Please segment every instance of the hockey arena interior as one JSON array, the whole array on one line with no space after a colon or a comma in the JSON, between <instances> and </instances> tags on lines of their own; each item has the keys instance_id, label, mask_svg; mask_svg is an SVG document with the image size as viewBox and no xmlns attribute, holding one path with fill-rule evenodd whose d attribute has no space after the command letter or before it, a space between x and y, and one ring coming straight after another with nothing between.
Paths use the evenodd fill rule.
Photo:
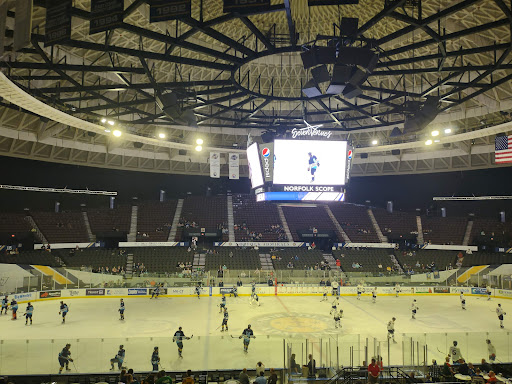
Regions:
<instances>
[{"instance_id":1,"label":"hockey arena interior","mask_svg":"<svg viewBox=\"0 0 512 384\"><path fill-rule=\"evenodd\" d=\"M0 384L207 384L314 384L512 383L512 93L512 3L505 0L5 0L0 5L0 100Z\"/></svg>"}]
</instances>

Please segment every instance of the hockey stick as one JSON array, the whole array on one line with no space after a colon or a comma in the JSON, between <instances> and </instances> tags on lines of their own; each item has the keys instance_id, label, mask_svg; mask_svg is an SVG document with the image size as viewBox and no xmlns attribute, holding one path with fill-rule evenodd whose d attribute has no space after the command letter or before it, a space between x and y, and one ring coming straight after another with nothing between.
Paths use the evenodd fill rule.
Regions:
<instances>
[{"instance_id":1,"label":"hockey stick","mask_svg":"<svg viewBox=\"0 0 512 384\"><path fill-rule=\"evenodd\" d=\"M438 352L446 356L449 356L447 355L449 354L445 353L438 348L437 347Z\"/></svg>"},{"instance_id":2,"label":"hockey stick","mask_svg":"<svg viewBox=\"0 0 512 384\"><path fill-rule=\"evenodd\" d=\"M162 370L166 370L165 369L160 363L160 361L158 364Z\"/></svg>"},{"instance_id":3,"label":"hockey stick","mask_svg":"<svg viewBox=\"0 0 512 384\"><path fill-rule=\"evenodd\" d=\"M77 373L78 373L78 371L74 363L74 361L71 361L71 363L72 363L74 368Z\"/></svg>"}]
</instances>

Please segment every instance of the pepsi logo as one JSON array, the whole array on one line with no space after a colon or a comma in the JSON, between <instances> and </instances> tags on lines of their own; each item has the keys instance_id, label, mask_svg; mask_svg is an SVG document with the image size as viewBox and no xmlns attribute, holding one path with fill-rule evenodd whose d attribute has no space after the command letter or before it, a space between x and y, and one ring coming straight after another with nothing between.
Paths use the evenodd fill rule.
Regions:
<instances>
[{"instance_id":1,"label":"pepsi logo","mask_svg":"<svg viewBox=\"0 0 512 384\"><path fill-rule=\"evenodd\" d=\"M349 150L348 153L348 159L351 159L352 157L352 150Z\"/></svg>"},{"instance_id":2,"label":"pepsi logo","mask_svg":"<svg viewBox=\"0 0 512 384\"><path fill-rule=\"evenodd\" d=\"M270 152L269 148L265 147L264 149L263 147L262 153L263 157L269 157L270 153Z\"/></svg>"}]
</instances>

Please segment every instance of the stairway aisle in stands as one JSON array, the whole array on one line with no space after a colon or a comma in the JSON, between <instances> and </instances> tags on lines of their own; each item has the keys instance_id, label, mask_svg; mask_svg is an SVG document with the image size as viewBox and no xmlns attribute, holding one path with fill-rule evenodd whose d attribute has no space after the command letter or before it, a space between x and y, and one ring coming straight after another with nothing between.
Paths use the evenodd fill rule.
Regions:
<instances>
[{"instance_id":1,"label":"stairway aisle in stands","mask_svg":"<svg viewBox=\"0 0 512 384\"><path fill-rule=\"evenodd\" d=\"M336 218L328 205L325 205L324 207L328 215L332 221L337 231L339 237L341 234L341 238L343 238L344 242L348 243L352 241L350 239L348 236L341 226Z\"/></svg>"},{"instance_id":2,"label":"stairway aisle in stands","mask_svg":"<svg viewBox=\"0 0 512 384\"><path fill-rule=\"evenodd\" d=\"M417 238L417 244L424 244L423 228L421 218L422 217L418 214L416 217L417 229L418 233Z\"/></svg>"},{"instance_id":3,"label":"stairway aisle in stands","mask_svg":"<svg viewBox=\"0 0 512 384\"><path fill-rule=\"evenodd\" d=\"M35 231L35 233L36 237L40 240L42 244L46 244L49 242L48 241L37 225L33 218L30 216L26 216L25 218L31 226Z\"/></svg>"},{"instance_id":4,"label":"stairway aisle in stands","mask_svg":"<svg viewBox=\"0 0 512 384\"><path fill-rule=\"evenodd\" d=\"M134 263L133 258L133 253L132 255L131 253L127 255L126 264L126 271L125 278L132 278L133 274L133 265Z\"/></svg>"},{"instance_id":5,"label":"stairway aisle in stands","mask_svg":"<svg viewBox=\"0 0 512 384\"><path fill-rule=\"evenodd\" d=\"M284 230L287 236L288 240L288 242L293 242L293 237L290 230L283 211L282 208L283 207L279 204L278 203L277 207L280 219Z\"/></svg>"},{"instance_id":6,"label":"stairway aisle in stands","mask_svg":"<svg viewBox=\"0 0 512 384\"><path fill-rule=\"evenodd\" d=\"M138 211L138 207L137 205L133 205L131 209L131 217L129 233L127 237L127 241L131 242L135 242L137 237L137 229Z\"/></svg>"},{"instance_id":7,"label":"stairway aisle in stands","mask_svg":"<svg viewBox=\"0 0 512 384\"><path fill-rule=\"evenodd\" d=\"M232 195L228 195L227 198L227 207L228 227L228 233L229 239L228 237L229 242L235 242L234 220L233 205L233 199Z\"/></svg>"},{"instance_id":8,"label":"stairway aisle in stands","mask_svg":"<svg viewBox=\"0 0 512 384\"><path fill-rule=\"evenodd\" d=\"M373 209L369 208L367 210L368 216L369 216L372 223L374 229L377 234L379 239L381 243L387 243L388 241L387 237L383 235L383 234L376 220L372 210Z\"/></svg>"},{"instance_id":9,"label":"stairway aisle in stands","mask_svg":"<svg viewBox=\"0 0 512 384\"><path fill-rule=\"evenodd\" d=\"M397 259L392 251L391 250L390 256L389 254L391 260L393 264L398 270L401 274L405 273L401 265Z\"/></svg>"},{"instance_id":10,"label":"stairway aisle in stands","mask_svg":"<svg viewBox=\"0 0 512 384\"><path fill-rule=\"evenodd\" d=\"M90 242L94 242L96 241L96 237L92 232L87 212L86 210L82 211L82 215L84 220L84 224L87 232L88 237Z\"/></svg>"},{"instance_id":11,"label":"stairway aisle in stands","mask_svg":"<svg viewBox=\"0 0 512 384\"><path fill-rule=\"evenodd\" d=\"M176 237L178 226L182 211L184 202L184 199L179 199L176 208L175 214L172 223L168 238L168 242L180 241L180 239L176 239Z\"/></svg>"},{"instance_id":12,"label":"stairway aisle in stands","mask_svg":"<svg viewBox=\"0 0 512 384\"><path fill-rule=\"evenodd\" d=\"M262 270L274 270L273 263L272 265L272 260L270 254L261 254L260 252L259 256Z\"/></svg>"},{"instance_id":13,"label":"stairway aisle in stands","mask_svg":"<svg viewBox=\"0 0 512 384\"><path fill-rule=\"evenodd\" d=\"M472 231L473 225L474 223L472 219L471 219L469 220L468 220L465 233L462 244L463 245L467 246L469 243Z\"/></svg>"},{"instance_id":14,"label":"stairway aisle in stands","mask_svg":"<svg viewBox=\"0 0 512 384\"><path fill-rule=\"evenodd\" d=\"M198 267L199 268L203 270L205 269L205 261L206 254L204 253L200 253L194 252L193 263L193 268L195 271Z\"/></svg>"},{"instance_id":15,"label":"stairway aisle in stands","mask_svg":"<svg viewBox=\"0 0 512 384\"><path fill-rule=\"evenodd\" d=\"M322 254L324 259L330 267L331 269L336 270L339 268L336 265L336 261L331 253L324 253Z\"/></svg>"}]
</instances>

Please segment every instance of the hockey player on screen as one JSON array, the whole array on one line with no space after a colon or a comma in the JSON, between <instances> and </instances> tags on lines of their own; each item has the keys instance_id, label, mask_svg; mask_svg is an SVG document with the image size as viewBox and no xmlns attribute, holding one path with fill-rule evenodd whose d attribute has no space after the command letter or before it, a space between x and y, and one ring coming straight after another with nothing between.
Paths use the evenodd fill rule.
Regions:
<instances>
[{"instance_id":1,"label":"hockey player on screen","mask_svg":"<svg viewBox=\"0 0 512 384\"><path fill-rule=\"evenodd\" d=\"M27 307L25 313L26 320L25 325L28 325L28 321L30 320L30 325L32 325L32 320L34 308L32 304L29 302L28 301Z\"/></svg>"},{"instance_id":2,"label":"hockey player on screen","mask_svg":"<svg viewBox=\"0 0 512 384\"><path fill-rule=\"evenodd\" d=\"M125 303L124 303L123 299L120 299L120 306L118 310L120 314L120 320L124 320Z\"/></svg>"},{"instance_id":3,"label":"hockey player on screen","mask_svg":"<svg viewBox=\"0 0 512 384\"><path fill-rule=\"evenodd\" d=\"M493 363L495 362L496 358L496 348L494 347L489 339L486 340L488 351L489 360Z\"/></svg>"},{"instance_id":4,"label":"hockey player on screen","mask_svg":"<svg viewBox=\"0 0 512 384\"><path fill-rule=\"evenodd\" d=\"M496 309L496 313L500 322L500 328L502 328L503 330L504 326L503 323L504 315L506 315L506 314L501 306L501 304L498 304L498 306Z\"/></svg>"},{"instance_id":5,"label":"hockey player on screen","mask_svg":"<svg viewBox=\"0 0 512 384\"><path fill-rule=\"evenodd\" d=\"M466 308L466 300L464 295L462 291L460 294L460 298L462 309L465 310Z\"/></svg>"},{"instance_id":6,"label":"hockey player on screen","mask_svg":"<svg viewBox=\"0 0 512 384\"><path fill-rule=\"evenodd\" d=\"M8 305L9 305L8 296L5 296L2 300L2 301L0 312L1 315L4 310L5 310L5 314L7 315Z\"/></svg>"},{"instance_id":7,"label":"hockey player on screen","mask_svg":"<svg viewBox=\"0 0 512 384\"><path fill-rule=\"evenodd\" d=\"M310 152L308 154L309 158L308 163L308 170L311 174L311 183L315 181L315 174L320 164L317 157Z\"/></svg>"},{"instance_id":8,"label":"hockey player on screen","mask_svg":"<svg viewBox=\"0 0 512 384\"><path fill-rule=\"evenodd\" d=\"M69 310L69 308L62 300L60 303L59 315L62 315L62 323L65 323L65 319L67 314Z\"/></svg>"},{"instance_id":9,"label":"hockey player on screen","mask_svg":"<svg viewBox=\"0 0 512 384\"><path fill-rule=\"evenodd\" d=\"M453 341L453 345L454 346L450 347L449 353L452 359L452 362L455 363L459 361L461 359L463 359L462 354L461 356L460 348L457 347L458 344L457 341Z\"/></svg>"},{"instance_id":10,"label":"hockey player on screen","mask_svg":"<svg viewBox=\"0 0 512 384\"><path fill-rule=\"evenodd\" d=\"M395 323L396 319L394 316L391 321L388 322L387 328L388 332L387 336L388 342L388 344L391 339L394 342L392 343L397 343L395 339L395 334L394 336L395 330Z\"/></svg>"}]
</instances>

